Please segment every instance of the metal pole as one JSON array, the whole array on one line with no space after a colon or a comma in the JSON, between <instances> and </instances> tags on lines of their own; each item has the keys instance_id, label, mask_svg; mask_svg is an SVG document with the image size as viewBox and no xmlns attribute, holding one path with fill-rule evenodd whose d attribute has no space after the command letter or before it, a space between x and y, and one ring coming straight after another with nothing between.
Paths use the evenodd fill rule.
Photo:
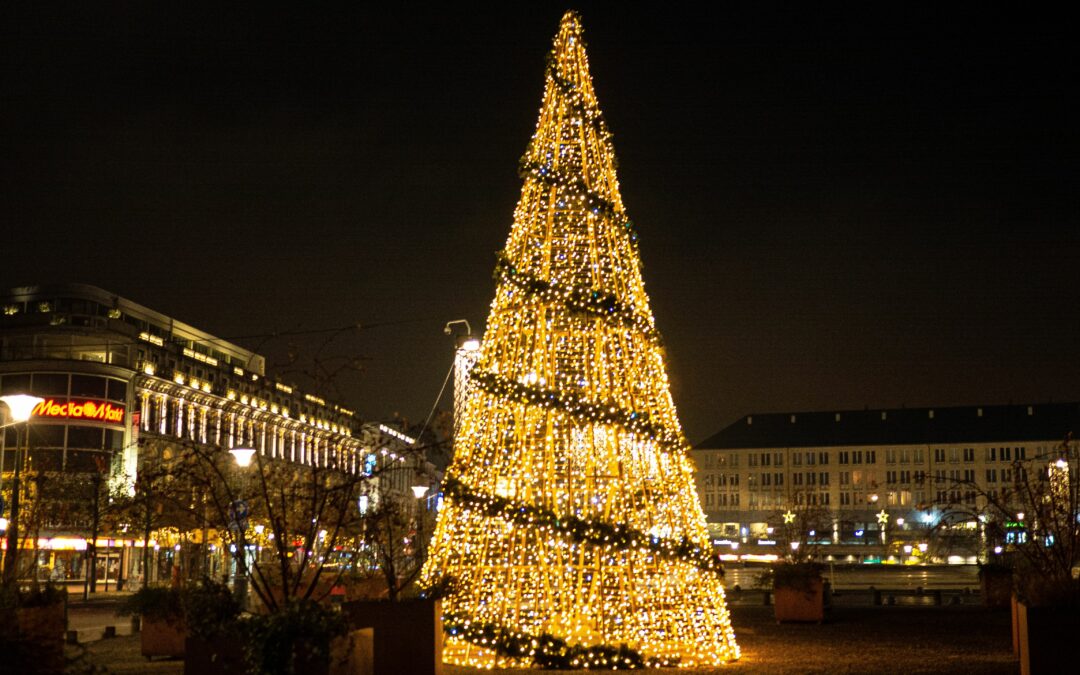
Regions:
<instances>
[{"instance_id":1,"label":"metal pole","mask_svg":"<svg viewBox=\"0 0 1080 675\"><path fill-rule=\"evenodd\" d=\"M20 500L21 451L22 445L19 433L19 426L15 425L16 434L15 461L14 473L12 481L12 492L11 517L9 521L7 532L7 548L4 560L4 568L3 573L5 584L17 584L18 531Z\"/></svg>"}]
</instances>

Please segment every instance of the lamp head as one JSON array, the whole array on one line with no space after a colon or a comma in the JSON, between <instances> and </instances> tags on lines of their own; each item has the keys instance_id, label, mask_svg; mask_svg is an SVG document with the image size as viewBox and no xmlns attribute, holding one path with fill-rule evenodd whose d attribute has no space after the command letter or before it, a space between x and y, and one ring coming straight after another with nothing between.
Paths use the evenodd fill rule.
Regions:
<instances>
[{"instance_id":1,"label":"lamp head","mask_svg":"<svg viewBox=\"0 0 1080 675\"><path fill-rule=\"evenodd\" d=\"M38 404L42 403L44 399L34 396L22 394L16 394L12 395L0 396L0 400L7 405L12 421L17 422L25 422L30 419L33 410Z\"/></svg>"},{"instance_id":2,"label":"lamp head","mask_svg":"<svg viewBox=\"0 0 1080 675\"><path fill-rule=\"evenodd\" d=\"M256 450L249 448L232 448L229 451L233 456L238 466L244 468L249 467Z\"/></svg>"}]
</instances>

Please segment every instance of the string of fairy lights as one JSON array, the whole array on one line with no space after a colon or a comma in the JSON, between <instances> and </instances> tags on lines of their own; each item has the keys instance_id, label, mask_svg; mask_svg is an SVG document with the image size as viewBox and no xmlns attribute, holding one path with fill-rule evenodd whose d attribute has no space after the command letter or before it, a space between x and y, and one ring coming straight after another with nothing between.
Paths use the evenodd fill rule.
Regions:
<instances>
[{"instance_id":1,"label":"string of fairy lights","mask_svg":"<svg viewBox=\"0 0 1080 675\"><path fill-rule=\"evenodd\" d=\"M625 213L619 192L611 133L596 101L577 14L564 15L545 72L546 83L537 128L520 165L523 186L509 236L496 268L497 287L445 485L444 500L421 581L448 590L443 602L444 662L486 668L501 666L625 669L661 666L712 666L740 657L724 598L721 569L709 543L684 439L670 393L660 337L655 327L642 280L637 230Z\"/></svg>"},{"instance_id":2,"label":"string of fairy lights","mask_svg":"<svg viewBox=\"0 0 1080 675\"><path fill-rule=\"evenodd\" d=\"M648 411L627 410L612 402L592 402L574 392L549 389L512 380L476 367L470 374L471 382L481 389L496 397L514 400L564 412L585 423L618 424L629 430L649 437L665 448L673 447L685 451L686 445L682 437L666 428L661 424L652 422Z\"/></svg>"},{"instance_id":3,"label":"string of fairy lights","mask_svg":"<svg viewBox=\"0 0 1080 675\"><path fill-rule=\"evenodd\" d=\"M489 517L499 517L517 524L554 532L577 543L597 544L618 551L637 549L645 550L670 559L677 559L702 569L722 574L722 567L711 549L703 547L685 537L677 540L651 535L620 523L616 524L565 514L561 515L550 509L519 502L497 495L485 495L473 490L460 481L451 478L444 482L444 495L453 498L457 504L464 505Z\"/></svg>"}]
</instances>

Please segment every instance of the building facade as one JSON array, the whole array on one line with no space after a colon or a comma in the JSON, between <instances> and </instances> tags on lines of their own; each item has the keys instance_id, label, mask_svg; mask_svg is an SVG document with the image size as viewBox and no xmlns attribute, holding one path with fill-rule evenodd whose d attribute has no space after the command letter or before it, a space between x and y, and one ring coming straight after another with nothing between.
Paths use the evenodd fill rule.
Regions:
<instances>
[{"instance_id":1,"label":"building facade","mask_svg":"<svg viewBox=\"0 0 1080 675\"><path fill-rule=\"evenodd\" d=\"M99 485L106 481L112 493L132 492L147 461L168 457L185 443L221 450L248 446L268 458L351 473L379 473L372 481L372 500L385 495L407 497L418 475L430 476L430 467L407 450L414 441L392 425L362 424L354 411L267 373L264 357L167 316L93 286L67 285L51 287L23 287L0 292L0 394L28 393L42 398L26 428L22 467L27 473L32 506L23 519L31 521L32 534L20 546L34 551L38 577L77 584L87 577L86 543L100 499ZM98 583L141 581L134 551L143 541L131 532L101 531L97 539L96 572ZM209 546L182 533L154 539L153 576L169 573L185 545ZM8 427L0 437L0 491L10 505L11 474L17 457L15 428Z\"/></svg>"},{"instance_id":2,"label":"building facade","mask_svg":"<svg viewBox=\"0 0 1080 675\"><path fill-rule=\"evenodd\" d=\"M917 562L927 558L928 539L939 533L942 515L962 510L977 513L987 498L1006 497L1018 471L1043 469L1069 435L1080 426L1080 403L1035 404L820 412L748 414L694 448L697 487L714 542L752 556L776 551L776 533L797 514L813 511L825 525L809 537L826 559L853 561L874 558L899 562ZM952 537L952 542L968 541L948 552L956 562L971 562L988 543L978 520L955 522L950 527L967 531L969 537Z\"/></svg>"}]
</instances>

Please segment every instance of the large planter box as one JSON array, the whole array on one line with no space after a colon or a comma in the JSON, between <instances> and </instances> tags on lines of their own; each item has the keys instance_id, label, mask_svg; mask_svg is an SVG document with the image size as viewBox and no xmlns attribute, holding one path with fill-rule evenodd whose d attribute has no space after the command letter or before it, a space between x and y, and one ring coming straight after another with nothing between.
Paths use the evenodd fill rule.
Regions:
<instances>
[{"instance_id":1,"label":"large planter box","mask_svg":"<svg viewBox=\"0 0 1080 675\"><path fill-rule=\"evenodd\" d=\"M66 628L65 610L63 601L54 604L37 607L20 607L15 610L18 628L18 638L27 657L32 656L34 672L43 673L64 673L63 639Z\"/></svg>"},{"instance_id":2,"label":"large planter box","mask_svg":"<svg viewBox=\"0 0 1080 675\"><path fill-rule=\"evenodd\" d=\"M1075 656L1068 647L1080 634L1080 608L1073 606L1061 606L1041 607L1029 606L1017 600L1014 616L1014 631L1019 653L1021 675L1038 675L1074 672L1076 667Z\"/></svg>"},{"instance_id":3,"label":"large planter box","mask_svg":"<svg viewBox=\"0 0 1080 675\"><path fill-rule=\"evenodd\" d=\"M442 675L442 648L444 639L441 616L441 602L429 600L411 600L401 602L357 601L344 603L342 607L356 642L356 659L364 664L359 673L408 673L412 675Z\"/></svg>"},{"instance_id":4,"label":"large planter box","mask_svg":"<svg viewBox=\"0 0 1080 675\"><path fill-rule=\"evenodd\" d=\"M242 674L246 672L246 666L244 656L244 645L237 640L227 640L223 639L207 640L188 636L185 641L185 652L184 675L227 675Z\"/></svg>"},{"instance_id":5,"label":"large planter box","mask_svg":"<svg viewBox=\"0 0 1080 675\"><path fill-rule=\"evenodd\" d=\"M366 647L360 630L331 641L331 653L329 657L311 654L302 643L295 645L293 671L305 675L354 675L364 672L365 656L368 664L371 660L370 630ZM235 675L247 672L243 645L240 641L223 639L211 640L189 637L186 639L184 671L185 675Z\"/></svg>"},{"instance_id":6,"label":"large planter box","mask_svg":"<svg viewBox=\"0 0 1080 675\"><path fill-rule=\"evenodd\" d=\"M181 621L172 622L162 619L142 618L141 638L141 654L149 659L156 656L175 657L183 657L185 653L186 628Z\"/></svg>"},{"instance_id":7,"label":"large planter box","mask_svg":"<svg viewBox=\"0 0 1080 675\"><path fill-rule=\"evenodd\" d=\"M984 606L991 608L998 609L1009 607L1012 594L1012 571L983 567L979 573L980 589Z\"/></svg>"},{"instance_id":8,"label":"large planter box","mask_svg":"<svg viewBox=\"0 0 1080 675\"><path fill-rule=\"evenodd\" d=\"M775 615L777 622L813 622L820 623L824 621L825 614L824 591L824 581L820 578L808 580L806 588L795 588L783 586L776 586L773 591Z\"/></svg>"}]
</instances>

